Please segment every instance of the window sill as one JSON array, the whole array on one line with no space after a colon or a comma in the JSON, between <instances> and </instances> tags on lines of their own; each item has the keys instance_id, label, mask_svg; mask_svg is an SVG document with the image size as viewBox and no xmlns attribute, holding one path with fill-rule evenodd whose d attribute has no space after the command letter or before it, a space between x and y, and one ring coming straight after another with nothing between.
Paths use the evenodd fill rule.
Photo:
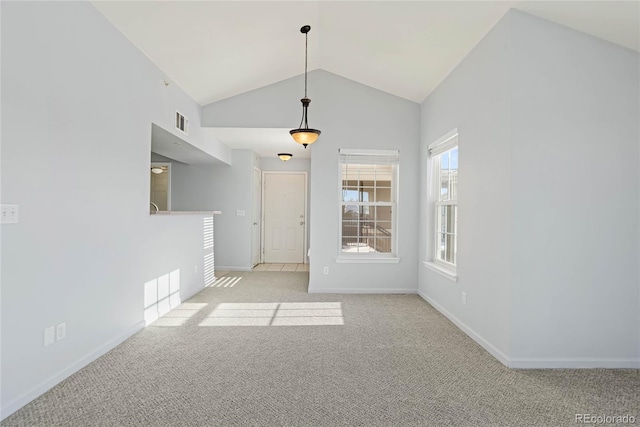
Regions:
<instances>
[{"instance_id":1,"label":"window sill","mask_svg":"<svg viewBox=\"0 0 640 427\"><path fill-rule=\"evenodd\" d=\"M457 271L453 269L445 267L433 262L425 261L424 260L423 265L427 268L438 273L444 277L457 283L458 276L457 275Z\"/></svg>"},{"instance_id":2,"label":"window sill","mask_svg":"<svg viewBox=\"0 0 640 427\"><path fill-rule=\"evenodd\" d=\"M336 263L400 263L400 258L394 257L386 257L356 256L358 257L350 256L338 256L336 259Z\"/></svg>"}]
</instances>

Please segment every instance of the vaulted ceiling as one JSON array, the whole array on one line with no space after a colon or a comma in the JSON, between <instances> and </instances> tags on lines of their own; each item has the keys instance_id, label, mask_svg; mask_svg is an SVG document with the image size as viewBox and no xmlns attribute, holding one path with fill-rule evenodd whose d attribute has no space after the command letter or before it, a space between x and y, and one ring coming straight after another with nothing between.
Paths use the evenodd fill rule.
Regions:
<instances>
[{"instance_id":1,"label":"vaulted ceiling","mask_svg":"<svg viewBox=\"0 0 640 427\"><path fill-rule=\"evenodd\" d=\"M309 34L309 70L320 68L398 96L420 103L432 91L511 7L559 23L635 50L640 51L640 9L638 1L321 1L201 1L156 1L126 2L92 2L110 21L163 71L199 103L203 105L304 73L304 36L298 31L302 25L309 24L313 28Z\"/></svg>"}]
</instances>

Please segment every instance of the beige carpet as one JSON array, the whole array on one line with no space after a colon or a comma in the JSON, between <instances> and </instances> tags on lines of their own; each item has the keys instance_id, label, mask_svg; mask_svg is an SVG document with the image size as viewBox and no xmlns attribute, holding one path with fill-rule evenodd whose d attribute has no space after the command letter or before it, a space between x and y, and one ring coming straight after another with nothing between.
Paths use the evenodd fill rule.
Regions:
<instances>
[{"instance_id":1,"label":"beige carpet","mask_svg":"<svg viewBox=\"0 0 640 427\"><path fill-rule=\"evenodd\" d=\"M321 426L443 425L496 426L550 426L575 425L575 413L640 416L640 375L638 370L508 370L416 295L307 295L307 272L233 272L227 275L241 277L232 287L209 287L183 305L6 419L1 426L212 426L216 425ZM227 323L257 323L265 326L213 326ZM342 324L318 325L325 317ZM293 324L313 323L308 326L289 326ZM315 302L332 304L287 304Z\"/></svg>"}]
</instances>

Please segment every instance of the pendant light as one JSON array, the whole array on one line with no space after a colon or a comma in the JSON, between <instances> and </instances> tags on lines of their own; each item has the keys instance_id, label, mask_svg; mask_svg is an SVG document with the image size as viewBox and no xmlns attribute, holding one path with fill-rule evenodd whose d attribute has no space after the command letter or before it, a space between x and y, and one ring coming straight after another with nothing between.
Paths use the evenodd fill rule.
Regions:
<instances>
[{"instance_id":1,"label":"pendant light","mask_svg":"<svg viewBox=\"0 0 640 427\"><path fill-rule=\"evenodd\" d=\"M289 160L293 157L293 155L289 153L278 153L278 157L284 162L288 161Z\"/></svg>"},{"instance_id":2,"label":"pendant light","mask_svg":"<svg viewBox=\"0 0 640 427\"><path fill-rule=\"evenodd\" d=\"M318 138L321 132L320 130L308 128L308 124L307 113L308 107L311 101L307 96L307 63L308 41L308 33L311 28L309 25L305 25L300 29L301 33L305 34L305 91L304 98L301 99L303 109L302 118L299 128L290 130L290 133L296 142L303 145L305 149L310 144L314 143Z\"/></svg>"}]
</instances>

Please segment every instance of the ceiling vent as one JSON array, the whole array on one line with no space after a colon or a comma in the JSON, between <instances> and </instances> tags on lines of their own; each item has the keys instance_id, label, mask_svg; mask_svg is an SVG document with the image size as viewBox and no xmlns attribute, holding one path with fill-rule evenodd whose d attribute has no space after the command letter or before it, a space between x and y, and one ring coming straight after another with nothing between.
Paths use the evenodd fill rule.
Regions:
<instances>
[{"instance_id":1,"label":"ceiling vent","mask_svg":"<svg viewBox=\"0 0 640 427\"><path fill-rule=\"evenodd\" d=\"M189 121L186 117L176 110L176 116L175 114L176 119L175 124L176 129L177 129L184 133L188 135L188 125Z\"/></svg>"}]
</instances>

